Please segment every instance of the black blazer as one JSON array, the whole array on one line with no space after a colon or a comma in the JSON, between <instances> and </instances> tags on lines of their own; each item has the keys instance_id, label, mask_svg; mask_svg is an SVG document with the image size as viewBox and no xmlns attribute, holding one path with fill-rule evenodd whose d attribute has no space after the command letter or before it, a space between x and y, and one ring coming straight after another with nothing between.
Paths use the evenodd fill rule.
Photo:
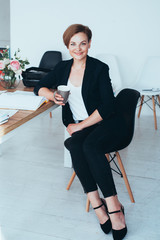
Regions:
<instances>
[{"instance_id":1,"label":"black blazer","mask_svg":"<svg viewBox=\"0 0 160 240\"><path fill-rule=\"evenodd\" d=\"M109 75L109 66L102 62L97 59L87 56L86 65L82 86L82 97L89 116L97 109L103 120L108 118L115 113L115 98L113 92ZM60 85L67 85L71 69L73 63L73 59L69 60L63 61L57 64L54 70L52 71L42 79L40 81L34 89L34 93L37 95L40 88L44 87L56 89ZM68 102L62 108L62 119L65 126L71 123L74 123L73 117Z\"/></svg>"}]
</instances>

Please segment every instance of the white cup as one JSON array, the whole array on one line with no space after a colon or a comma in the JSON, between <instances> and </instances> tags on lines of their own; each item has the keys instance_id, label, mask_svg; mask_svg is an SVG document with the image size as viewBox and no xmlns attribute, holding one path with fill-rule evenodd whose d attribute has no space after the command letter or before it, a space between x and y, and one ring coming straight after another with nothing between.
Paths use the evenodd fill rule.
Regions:
<instances>
[{"instance_id":1,"label":"white cup","mask_svg":"<svg viewBox=\"0 0 160 240\"><path fill-rule=\"evenodd\" d=\"M57 93L61 95L62 96L64 100L63 101L64 105L68 100L68 99L70 92L70 88L68 86L64 85L59 85L57 89Z\"/></svg>"}]
</instances>

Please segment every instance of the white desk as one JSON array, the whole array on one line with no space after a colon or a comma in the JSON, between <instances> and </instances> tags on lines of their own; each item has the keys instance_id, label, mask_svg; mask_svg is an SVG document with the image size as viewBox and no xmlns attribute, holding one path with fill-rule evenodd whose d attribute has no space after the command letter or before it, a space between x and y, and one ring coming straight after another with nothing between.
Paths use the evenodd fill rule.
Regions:
<instances>
[{"instance_id":1,"label":"white desk","mask_svg":"<svg viewBox=\"0 0 160 240\"><path fill-rule=\"evenodd\" d=\"M68 150L64 147L64 167L67 167L72 168L72 162L70 154ZM69 133L67 131L65 127L64 129L64 140L70 137Z\"/></svg>"},{"instance_id":2,"label":"white desk","mask_svg":"<svg viewBox=\"0 0 160 240\"><path fill-rule=\"evenodd\" d=\"M142 107L145 102L148 106L149 107L153 110L154 118L155 130L157 130L157 123L156 110L156 106L157 104L160 108L160 93L159 89L158 91L144 91L139 89L138 91L139 91L141 95L140 106L139 105L138 119L140 116ZM148 101L149 101L152 100L153 107L152 109L148 103ZM144 96L145 97L149 98L146 100L144 100ZM159 104L158 102L159 100Z\"/></svg>"}]
</instances>

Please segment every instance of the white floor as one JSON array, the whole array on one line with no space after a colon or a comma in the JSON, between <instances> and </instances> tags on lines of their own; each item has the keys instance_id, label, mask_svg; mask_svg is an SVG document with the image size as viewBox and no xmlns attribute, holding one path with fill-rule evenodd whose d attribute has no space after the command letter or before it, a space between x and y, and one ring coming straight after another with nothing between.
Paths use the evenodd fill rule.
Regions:
<instances>
[{"instance_id":1,"label":"white floor","mask_svg":"<svg viewBox=\"0 0 160 240\"><path fill-rule=\"evenodd\" d=\"M53 112L53 117L51 120L48 115L34 123L31 128L27 127L21 134L18 134L6 142L2 144L2 155L0 158L0 240L86 240L90 239L95 240L108 240L112 239L112 234L105 235L101 230L93 210L91 208L89 213L85 212L86 197L77 178L75 180L70 190L66 191L66 186L72 173L72 169L63 167L63 129L61 121L61 109L59 108ZM136 203L131 203L122 178L114 174L116 184L119 197L125 208L128 233L126 240L160 240L160 234L160 145L160 122L158 118L159 129L155 132L153 118L149 116L142 116L138 121L136 118L136 125L134 139L128 148L120 152L132 188Z\"/></svg>"}]
</instances>

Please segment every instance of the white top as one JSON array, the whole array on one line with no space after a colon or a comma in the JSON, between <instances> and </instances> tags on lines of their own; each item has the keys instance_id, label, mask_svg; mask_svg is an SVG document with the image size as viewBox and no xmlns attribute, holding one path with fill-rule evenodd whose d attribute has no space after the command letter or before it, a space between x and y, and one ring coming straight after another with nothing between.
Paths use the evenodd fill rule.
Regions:
<instances>
[{"instance_id":1,"label":"white top","mask_svg":"<svg viewBox=\"0 0 160 240\"><path fill-rule=\"evenodd\" d=\"M70 81L69 79L68 81L68 85L70 89L70 93L68 101L69 105L73 115L73 119L76 121L77 120L83 120L87 118L88 116L88 114L86 110L82 96L81 90L82 88L82 86L77 87L73 85Z\"/></svg>"}]
</instances>

